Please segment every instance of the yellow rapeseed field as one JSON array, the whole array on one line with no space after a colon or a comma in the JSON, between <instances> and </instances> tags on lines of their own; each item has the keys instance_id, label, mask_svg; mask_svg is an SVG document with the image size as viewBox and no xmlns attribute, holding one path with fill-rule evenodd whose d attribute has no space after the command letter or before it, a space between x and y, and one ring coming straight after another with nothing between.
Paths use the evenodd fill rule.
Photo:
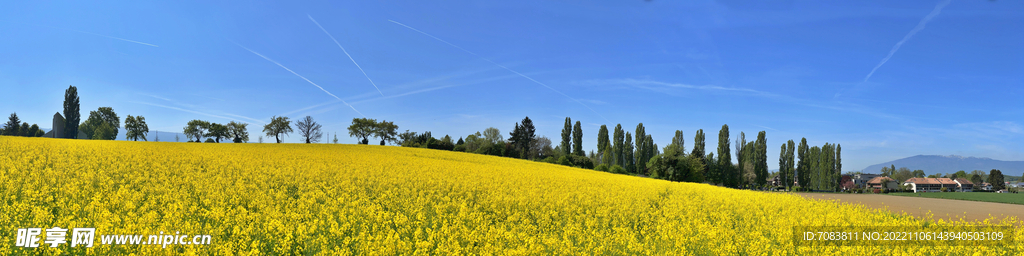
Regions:
<instances>
[{"instance_id":1,"label":"yellow rapeseed field","mask_svg":"<svg viewBox=\"0 0 1024 256\"><path fill-rule=\"evenodd\" d=\"M793 225L880 226L971 225L967 222L927 223L922 219L828 201L806 200L796 195L736 190L701 184L680 183L599 172L537 162L447 151L365 145L293 144L211 144L74 140L0 137L0 255L33 253L46 254L86 254L303 255L382 255L405 254L446 255L596 255L600 254L683 255L792 255L815 254L848 255L920 255L943 254L1021 255L1024 249L1020 242L1010 247L793 247ZM28 248L14 246L18 228L96 227L96 244L91 248L69 246ZM161 233L211 234L210 245L99 245L99 234L157 234ZM1009 218L1002 223L1019 226L1019 220Z\"/></svg>"}]
</instances>

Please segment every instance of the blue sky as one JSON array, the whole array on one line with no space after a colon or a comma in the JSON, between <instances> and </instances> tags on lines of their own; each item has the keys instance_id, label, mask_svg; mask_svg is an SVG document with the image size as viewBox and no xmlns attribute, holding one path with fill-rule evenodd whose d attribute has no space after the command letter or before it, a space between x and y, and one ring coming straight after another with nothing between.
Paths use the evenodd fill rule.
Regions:
<instances>
[{"instance_id":1,"label":"blue sky","mask_svg":"<svg viewBox=\"0 0 1024 256\"><path fill-rule=\"evenodd\" d=\"M720 125L729 124L733 139L743 130L752 141L758 131L767 131L769 167L776 170L780 143L806 137L811 144L840 143L845 171L856 171L873 164L920 154L951 154L1024 161L1024 106L1021 102L1024 78L1024 1L774 1L654 1L393 1L238 1L126 1L110 5L73 1L33 1L5 4L0 13L0 85L5 93L0 108L4 116L16 111L22 120L49 128L51 115L62 110L63 92L71 84L79 88L83 118L98 107L111 106L122 118L129 114L145 116L151 131L180 132L190 119L249 122L253 142L272 115L295 119L310 115L346 144L356 142L345 131L354 116L394 121L401 131L431 131L437 138L447 134L457 138L492 126L507 132L526 115L535 122L538 134L558 141L565 116L583 122L585 149L594 150L599 124L620 124L631 133L641 121L660 147L667 145L675 129L684 131L689 149L696 129L705 129L709 151L715 149ZM300 142L294 133L285 142Z\"/></svg>"}]
</instances>

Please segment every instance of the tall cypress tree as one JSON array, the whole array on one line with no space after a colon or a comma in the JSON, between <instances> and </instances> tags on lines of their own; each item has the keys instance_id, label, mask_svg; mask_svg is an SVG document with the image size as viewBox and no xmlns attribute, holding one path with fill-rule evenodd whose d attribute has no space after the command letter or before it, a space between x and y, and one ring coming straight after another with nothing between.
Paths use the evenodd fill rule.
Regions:
<instances>
[{"instance_id":1,"label":"tall cypress tree","mask_svg":"<svg viewBox=\"0 0 1024 256\"><path fill-rule=\"evenodd\" d=\"M598 155L602 156L604 155L604 151L606 151L609 146L610 143L608 135L608 129L606 125L601 125L598 135L598 141L597 145L598 149ZM601 162L605 161L603 158Z\"/></svg>"},{"instance_id":2,"label":"tall cypress tree","mask_svg":"<svg viewBox=\"0 0 1024 256\"><path fill-rule=\"evenodd\" d=\"M582 149L583 133L580 121L577 121L574 126L572 135L573 139L573 153L578 156L585 156L584 150Z\"/></svg>"},{"instance_id":3,"label":"tall cypress tree","mask_svg":"<svg viewBox=\"0 0 1024 256\"><path fill-rule=\"evenodd\" d=\"M632 136L630 132L626 132L624 137L625 141L624 142L624 150L625 158L624 156L625 164L625 169L630 173L635 173L635 163L633 147L632 140Z\"/></svg>"},{"instance_id":4,"label":"tall cypress tree","mask_svg":"<svg viewBox=\"0 0 1024 256\"><path fill-rule=\"evenodd\" d=\"M792 140L787 140L787 171L786 182L785 186L790 190L795 180L796 175L796 171L794 167L795 161L795 156L794 158L795 150L795 142Z\"/></svg>"},{"instance_id":5,"label":"tall cypress tree","mask_svg":"<svg viewBox=\"0 0 1024 256\"><path fill-rule=\"evenodd\" d=\"M566 117L564 127L562 131L562 140L560 146L565 156L569 156L572 149L571 139L572 129L572 125L570 117Z\"/></svg>"},{"instance_id":6,"label":"tall cypress tree","mask_svg":"<svg viewBox=\"0 0 1024 256\"><path fill-rule=\"evenodd\" d=\"M64 138L77 138L79 125L81 121L80 110L80 100L75 86L69 86L65 93L64 108L63 112L65 121L64 130Z\"/></svg>"},{"instance_id":7,"label":"tall cypress tree","mask_svg":"<svg viewBox=\"0 0 1024 256\"><path fill-rule=\"evenodd\" d=\"M624 132L621 126L621 124L617 124L614 130L612 146L613 150L614 163L613 164L621 166L625 165L624 157L625 157L623 152L624 148L623 144L624 142Z\"/></svg>"},{"instance_id":8,"label":"tall cypress tree","mask_svg":"<svg viewBox=\"0 0 1024 256\"><path fill-rule=\"evenodd\" d=\"M729 136L730 138L728 124L723 124L719 134L718 148L717 150L719 163L718 166L722 173L722 181L726 186L735 187L734 172L732 167L731 158Z\"/></svg>"},{"instance_id":9,"label":"tall cypress tree","mask_svg":"<svg viewBox=\"0 0 1024 256\"><path fill-rule=\"evenodd\" d=\"M656 146L653 141L652 136L653 135L647 134L644 140L645 147L644 151L647 156L646 157L645 162L641 163L643 170L642 174L647 175L651 175L647 169L647 164L652 157L657 154Z\"/></svg>"},{"instance_id":10,"label":"tall cypress tree","mask_svg":"<svg viewBox=\"0 0 1024 256\"><path fill-rule=\"evenodd\" d=\"M798 150L798 154L799 160L797 163L797 170L796 174L798 183L801 189L805 189L809 188L810 184L810 170L809 166L810 162L808 158L809 151L807 142L806 138L802 138Z\"/></svg>"},{"instance_id":11,"label":"tall cypress tree","mask_svg":"<svg viewBox=\"0 0 1024 256\"><path fill-rule=\"evenodd\" d=\"M841 153L841 145L836 143L835 162L836 171L839 175L840 180L841 182L842 174Z\"/></svg>"},{"instance_id":12,"label":"tall cypress tree","mask_svg":"<svg viewBox=\"0 0 1024 256\"><path fill-rule=\"evenodd\" d=\"M756 173L757 180L756 184L763 186L766 184L768 176L767 154L766 149L767 149L766 132L764 131L760 131L757 136L757 139L755 143L755 160L754 164Z\"/></svg>"},{"instance_id":13,"label":"tall cypress tree","mask_svg":"<svg viewBox=\"0 0 1024 256\"><path fill-rule=\"evenodd\" d=\"M778 162L779 163L778 176L780 184L779 185L785 186L786 182L787 174L787 170L786 166L787 162L787 152L786 143L782 143L780 149L780 154Z\"/></svg>"},{"instance_id":14,"label":"tall cypress tree","mask_svg":"<svg viewBox=\"0 0 1024 256\"><path fill-rule=\"evenodd\" d=\"M650 153L647 149L646 142L646 136L645 128L642 123L639 123L636 128L634 133L636 146L636 150L635 155L637 168L641 171L637 173L642 173L643 168L644 170L647 163L651 157Z\"/></svg>"},{"instance_id":15,"label":"tall cypress tree","mask_svg":"<svg viewBox=\"0 0 1024 256\"><path fill-rule=\"evenodd\" d=\"M700 158L701 162L705 162L704 170L702 172L706 180L711 180L710 168L708 164L706 164L705 143L705 137L704 133L702 129L698 129L695 136L694 141L694 147L691 155Z\"/></svg>"}]
</instances>

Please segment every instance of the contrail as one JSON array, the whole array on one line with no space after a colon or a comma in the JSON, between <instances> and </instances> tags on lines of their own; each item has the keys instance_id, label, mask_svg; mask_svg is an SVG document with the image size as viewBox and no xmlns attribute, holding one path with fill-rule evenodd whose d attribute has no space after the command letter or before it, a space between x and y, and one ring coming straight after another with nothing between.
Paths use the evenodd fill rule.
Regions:
<instances>
[{"instance_id":1,"label":"contrail","mask_svg":"<svg viewBox=\"0 0 1024 256\"><path fill-rule=\"evenodd\" d=\"M312 21L339 46L348 57L357 67L364 75L369 81L378 91L381 95L381 96L385 96L383 94L375 84L368 76L365 72L347 52L333 36L327 32L314 18L309 15L307 13L307 15L311 21Z\"/></svg>"},{"instance_id":2,"label":"contrail","mask_svg":"<svg viewBox=\"0 0 1024 256\"><path fill-rule=\"evenodd\" d=\"M341 100L344 104L348 106L353 110L362 116L367 117L354 108L354 107L330 92L318 85L303 76L300 75L290 69L275 61L263 55L243 46L236 43L239 46L267 60L281 67L306 81L315 86L336 99Z\"/></svg>"},{"instance_id":3,"label":"contrail","mask_svg":"<svg viewBox=\"0 0 1024 256\"><path fill-rule=\"evenodd\" d=\"M895 45L893 47L885 58L877 65L870 71L864 79L863 82L867 82L868 80L873 74L878 69L888 61L896 52L900 47L919 31L923 30L928 22L940 13L943 8L951 2L951 0L944 0L937 5L932 11L919 22L917 26L912 29L904 38Z\"/></svg>"},{"instance_id":4,"label":"contrail","mask_svg":"<svg viewBox=\"0 0 1024 256\"><path fill-rule=\"evenodd\" d=\"M583 106L611 124L611 122L596 111L580 101L561 92L549 86L530 77L520 73L505 66L497 63L481 56L466 49L458 46L436 37L427 33L414 28L393 20L387 20L389 21L425 35L459 49L465 52L478 57L488 62L498 66L513 73L545 87L574 101L579 104Z\"/></svg>"},{"instance_id":5,"label":"contrail","mask_svg":"<svg viewBox=\"0 0 1024 256\"><path fill-rule=\"evenodd\" d=\"M158 45L151 44L132 40L121 38L110 36L95 33L83 31L75 30L71 30L77 32L95 35L109 38L114 39L130 42L146 45L148 46L159 47Z\"/></svg>"},{"instance_id":6,"label":"contrail","mask_svg":"<svg viewBox=\"0 0 1024 256\"><path fill-rule=\"evenodd\" d=\"M84 31L72 29L56 27L44 25L21 23L22 24L39 26L51 28L56 29L67 30L82 33L94 35L113 39L119 40L136 43L139 44L148 45L146 46L160 47L157 45L151 44L132 40L116 37L105 35Z\"/></svg>"}]
</instances>

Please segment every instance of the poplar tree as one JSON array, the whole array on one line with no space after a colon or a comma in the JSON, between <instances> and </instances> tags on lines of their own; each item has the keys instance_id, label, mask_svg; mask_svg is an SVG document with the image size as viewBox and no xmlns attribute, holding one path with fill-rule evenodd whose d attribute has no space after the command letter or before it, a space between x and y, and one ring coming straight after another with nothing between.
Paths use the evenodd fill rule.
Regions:
<instances>
[{"instance_id":1,"label":"poplar tree","mask_svg":"<svg viewBox=\"0 0 1024 256\"><path fill-rule=\"evenodd\" d=\"M570 154L572 148L571 145L572 126L571 119L568 117L566 117L564 127L561 134L562 136L562 140L560 146L562 150L564 155L568 157Z\"/></svg>"},{"instance_id":2,"label":"poplar tree","mask_svg":"<svg viewBox=\"0 0 1024 256\"><path fill-rule=\"evenodd\" d=\"M577 121L573 129L573 153L578 156L585 156L585 153L582 147L583 136L583 132L580 121Z\"/></svg>"},{"instance_id":3,"label":"poplar tree","mask_svg":"<svg viewBox=\"0 0 1024 256\"><path fill-rule=\"evenodd\" d=\"M808 155L809 151L807 143L806 138L802 138L797 153L799 157L797 164L796 180L798 181L798 185L803 189L809 188L810 182L810 172Z\"/></svg>"},{"instance_id":4,"label":"poplar tree","mask_svg":"<svg viewBox=\"0 0 1024 256\"><path fill-rule=\"evenodd\" d=\"M623 149L624 150L623 142L624 144L624 132L621 126L621 124L617 124L614 130L612 146L613 150L613 154L614 160L613 164L621 166L625 165Z\"/></svg>"},{"instance_id":5,"label":"poplar tree","mask_svg":"<svg viewBox=\"0 0 1024 256\"><path fill-rule=\"evenodd\" d=\"M786 184L786 188L791 189L792 186L795 180L796 175L796 171L794 167L795 161L795 156L794 158L795 150L795 142L792 140L787 140L787 163Z\"/></svg>"},{"instance_id":6,"label":"poplar tree","mask_svg":"<svg viewBox=\"0 0 1024 256\"><path fill-rule=\"evenodd\" d=\"M624 156L625 164L625 169L630 173L636 173L635 169L634 148L632 142L632 136L630 132L626 132L624 138L625 139L624 144L624 150L625 158Z\"/></svg>"},{"instance_id":7,"label":"poplar tree","mask_svg":"<svg viewBox=\"0 0 1024 256\"><path fill-rule=\"evenodd\" d=\"M637 165L639 170L638 173L642 173L643 169L645 169L647 162L652 158L651 151L648 151L646 143L646 137L647 137L643 123L639 123L636 128L634 134L635 138L636 149L635 156Z\"/></svg>"},{"instance_id":8,"label":"poplar tree","mask_svg":"<svg viewBox=\"0 0 1024 256\"><path fill-rule=\"evenodd\" d=\"M601 125L600 129L599 129L597 146L598 148L598 155L603 157L605 151L606 151L610 144L607 125ZM602 162L606 161L602 158Z\"/></svg>"},{"instance_id":9,"label":"poplar tree","mask_svg":"<svg viewBox=\"0 0 1024 256\"><path fill-rule=\"evenodd\" d=\"M757 136L755 143L754 154L754 165L757 179L756 184L763 186L767 183L768 174L767 155L766 149L767 150L766 131L760 131Z\"/></svg>"},{"instance_id":10,"label":"poplar tree","mask_svg":"<svg viewBox=\"0 0 1024 256\"><path fill-rule=\"evenodd\" d=\"M731 160L731 155L729 147L730 146L729 137L729 129L727 124L723 124L719 134L718 149L717 148L718 158L718 167L721 173L721 180L725 186L735 187L734 175Z\"/></svg>"}]
</instances>

